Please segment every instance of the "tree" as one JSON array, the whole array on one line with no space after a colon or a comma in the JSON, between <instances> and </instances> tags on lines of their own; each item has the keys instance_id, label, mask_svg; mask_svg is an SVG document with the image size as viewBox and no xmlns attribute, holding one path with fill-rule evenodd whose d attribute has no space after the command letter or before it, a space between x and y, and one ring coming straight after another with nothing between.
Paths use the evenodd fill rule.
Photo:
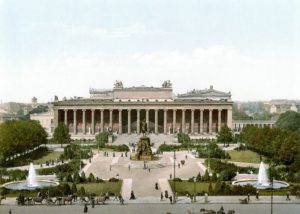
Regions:
<instances>
[{"instance_id":1,"label":"tree","mask_svg":"<svg viewBox=\"0 0 300 214\"><path fill-rule=\"evenodd\" d=\"M217 141L220 142L224 143L224 147L226 144L227 143L228 146L229 144L229 143L233 141L233 134L230 128L226 125L223 125L221 129L217 136Z\"/></svg>"},{"instance_id":2,"label":"tree","mask_svg":"<svg viewBox=\"0 0 300 214\"><path fill-rule=\"evenodd\" d=\"M71 187L71 190L73 194L76 194L77 192L77 188L75 183L73 183Z\"/></svg>"},{"instance_id":3,"label":"tree","mask_svg":"<svg viewBox=\"0 0 300 214\"><path fill-rule=\"evenodd\" d=\"M5 160L13 156L13 155L25 153L26 151L31 150L41 145L47 143L47 134L43 127L36 121L25 120L23 121L7 121L1 124L0 127L0 164L8 164Z\"/></svg>"},{"instance_id":4,"label":"tree","mask_svg":"<svg viewBox=\"0 0 300 214\"><path fill-rule=\"evenodd\" d=\"M108 143L108 134L109 136L108 132L102 132L96 135L96 141L99 147L102 148Z\"/></svg>"},{"instance_id":5,"label":"tree","mask_svg":"<svg viewBox=\"0 0 300 214\"><path fill-rule=\"evenodd\" d=\"M300 113L299 113L292 111L287 111L279 116L278 120L276 122L276 127L280 128L281 129L288 129L294 131L300 130Z\"/></svg>"},{"instance_id":6,"label":"tree","mask_svg":"<svg viewBox=\"0 0 300 214\"><path fill-rule=\"evenodd\" d=\"M66 144L70 143L71 139L69 132L69 130L67 126L63 123L59 123L57 127L55 128L53 136L53 140L56 142L61 144L61 148L62 146L62 144Z\"/></svg>"}]
</instances>

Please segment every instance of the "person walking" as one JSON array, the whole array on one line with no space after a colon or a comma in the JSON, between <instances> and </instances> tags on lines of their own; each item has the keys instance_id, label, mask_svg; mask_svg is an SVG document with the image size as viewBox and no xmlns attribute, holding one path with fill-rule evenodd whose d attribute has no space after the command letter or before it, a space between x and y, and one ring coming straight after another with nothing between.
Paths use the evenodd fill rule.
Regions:
<instances>
[{"instance_id":1,"label":"person walking","mask_svg":"<svg viewBox=\"0 0 300 214\"><path fill-rule=\"evenodd\" d=\"M290 197L290 193L291 192L287 191L286 198L287 201L291 200Z\"/></svg>"},{"instance_id":2,"label":"person walking","mask_svg":"<svg viewBox=\"0 0 300 214\"><path fill-rule=\"evenodd\" d=\"M259 200L259 190L257 190L256 193L256 199Z\"/></svg>"},{"instance_id":3,"label":"person walking","mask_svg":"<svg viewBox=\"0 0 300 214\"><path fill-rule=\"evenodd\" d=\"M163 196L164 198L163 193L163 192L161 192L161 201L163 201Z\"/></svg>"},{"instance_id":4,"label":"person walking","mask_svg":"<svg viewBox=\"0 0 300 214\"><path fill-rule=\"evenodd\" d=\"M84 206L84 211L82 212L87 213L88 212L88 208L86 203Z\"/></svg>"},{"instance_id":5,"label":"person walking","mask_svg":"<svg viewBox=\"0 0 300 214\"><path fill-rule=\"evenodd\" d=\"M9 214L12 214L12 212L10 208L9 210Z\"/></svg>"},{"instance_id":6,"label":"person walking","mask_svg":"<svg viewBox=\"0 0 300 214\"><path fill-rule=\"evenodd\" d=\"M247 200L249 203L250 199L250 193L247 193Z\"/></svg>"}]
</instances>

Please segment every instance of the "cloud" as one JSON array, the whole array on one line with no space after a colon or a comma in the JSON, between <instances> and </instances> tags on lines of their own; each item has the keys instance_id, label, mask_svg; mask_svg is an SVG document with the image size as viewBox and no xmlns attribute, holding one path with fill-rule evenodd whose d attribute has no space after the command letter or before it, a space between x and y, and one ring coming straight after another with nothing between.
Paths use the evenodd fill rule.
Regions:
<instances>
[{"instance_id":1,"label":"cloud","mask_svg":"<svg viewBox=\"0 0 300 214\"><path fill-rule=\"evenodd\" d=\"M188 51L173 50L175 51L137 52L129 54L115 55L104 53L80 53L60 56L54 61L32 62L22 67L20 72L11 72L7 67L3 76L3 69L0 73L5 83L0 85L0 99L29 101L32 96L37 96L40 100L47 101L56 94L60 97L67 96L88 96L89 87L98 88L112 88L114 81L118 79L123 81L125 87L132 86L146 85L160 86L163 81L170 79L173 83L174 92L181 93L194 88L203 89L213 85L217 90L228 91L232 92L234 100L257 100L279 98L299 99L298 92L300 88L298 81L300 77L298 73L300 67L300 63L292 60L274 60L258 59L243 54L238 50L231 47L217 46L198 48Z\"/></svg>"}]
</instances>

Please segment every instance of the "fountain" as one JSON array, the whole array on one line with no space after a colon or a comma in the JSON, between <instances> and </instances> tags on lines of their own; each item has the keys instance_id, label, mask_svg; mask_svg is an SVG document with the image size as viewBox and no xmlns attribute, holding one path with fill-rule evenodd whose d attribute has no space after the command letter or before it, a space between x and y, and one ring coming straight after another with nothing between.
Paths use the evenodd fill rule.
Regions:
<instances>
[{"instance_id":1,"label":"fountain","mask_svg":"<svg viewBox=\"0 0 300 214\"><path fill-rule=\"evenodd\" d=\"M30 163L29 171L27 179L28 185L28 187L38 187L38 184L36 178L36 173L34 168L33 163Z\"/></svg>"},{"instance_id":2,"label":"fountain","mask_svg":"<svg viewBox=\"0 0 300 214\"><path fill-rule=\"evenodd\" d=\"M270 181L269 183L268 177L265 166L263 162L260 163L260 164L258 176L258 184L262 186L270 186Z\"/></svg>"},{"instance_id":3,"label":"fountain","mask_svg":"<svg viewBox=\"0 0 300 214\"><path fill-rule=\"evenodd\" d=\"M289 186L289 184L285 182L281 181L273 180L273 182L270 182L268 178L267 172L265 166L263 162L261 162L259 168L259 172L257 178L258 179L244 179L235 181L231 184L236 185L238 185L242 186L247 185L251 185L256 188L259 189L263 189L272 188L274 189L285 188Z\"/></svg>"},{"instance_id":4,"label":"fountain","mask_svg":"<svg viewBox=\"0 0 300 214\"><path fill-rule=\"evenodd\" d=\"M26 181L20 181L10 182L3 184L3 187L7 189L16 190L30 190L39 189L52 186L57 186L58 184L58 182L56 182L48 180L37 180L36 172L34 167L33 163L30 163L29 169L28 176Z\"/></svg>"}]
</instances>

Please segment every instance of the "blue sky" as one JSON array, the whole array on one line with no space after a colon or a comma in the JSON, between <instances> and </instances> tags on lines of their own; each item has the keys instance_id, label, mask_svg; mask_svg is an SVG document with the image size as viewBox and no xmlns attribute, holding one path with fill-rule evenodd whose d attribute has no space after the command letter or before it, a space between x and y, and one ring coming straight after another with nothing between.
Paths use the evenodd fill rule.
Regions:
<instances>
[{"instance_id":1,"label":"blue sky","mask_svg":"<svg viewBox=\"0 0 300 214\"><path fill-rule=\"evenodd\" d=\"M266 100L280 98L299 99L300 81L300 1L284 0L200 0L196 1L170 0L138 0L134 1L124 0L91 1L61 0L0 0L0 100L29 102L32 96L36 96L41 101L50 101L53 96L88 96L88 88L111 88L115 80L122 80L125 86L151 85L158 86L166 79L172 80L175 93L181 93L194 88L202 89L214 85L216 89L232 92L234 100Z\"/></svg>"}]
</instances>

